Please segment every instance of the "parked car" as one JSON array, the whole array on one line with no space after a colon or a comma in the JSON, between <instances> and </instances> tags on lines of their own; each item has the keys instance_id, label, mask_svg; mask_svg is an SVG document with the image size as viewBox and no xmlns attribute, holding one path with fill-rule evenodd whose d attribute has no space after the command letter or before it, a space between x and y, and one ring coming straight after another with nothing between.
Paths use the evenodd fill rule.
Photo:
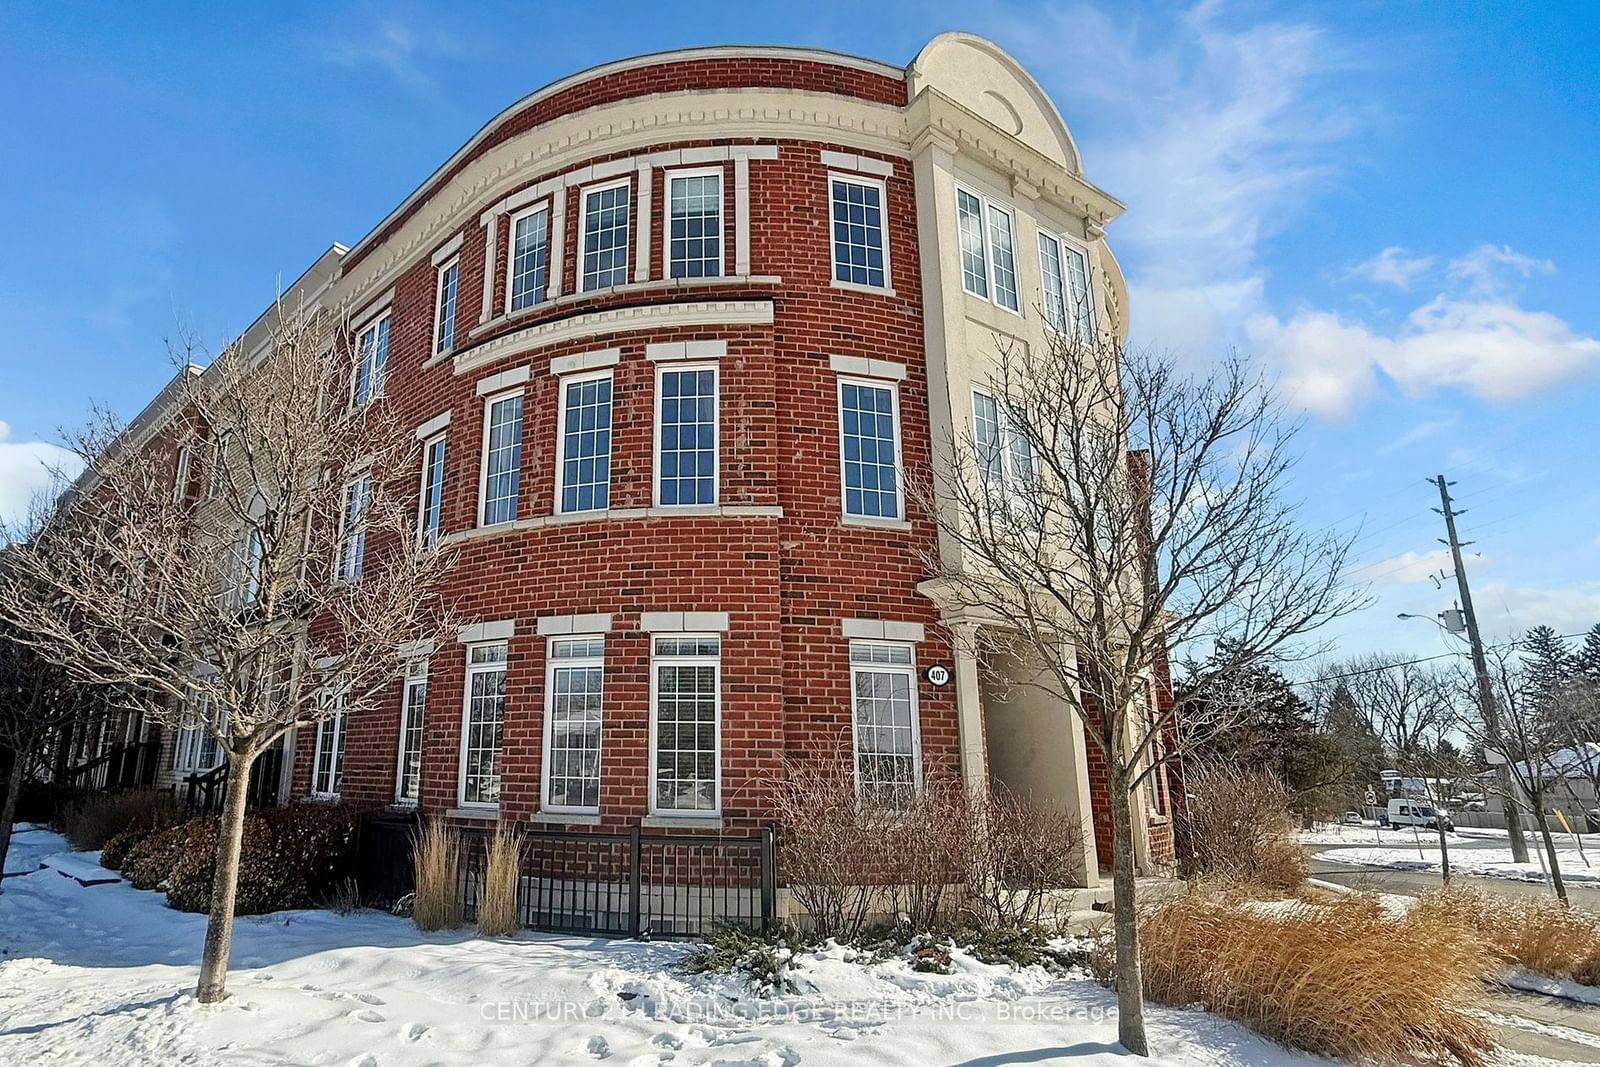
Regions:
<instances>
[{"instance_id":1,"label":"parked car","mask_svg":"<svg viewBox=\"0 0 1600 1067\"><path fill-rule=\"evenodd\" d=\"M1338 822L1343 825L1354 826L1361 826L1363 821L1361 814L1356 811L1345 811L1340 816Z\"/></svg>"},{"instance_id":2,"label":"parked car","mask_svg":"<svg viewBox=\"0 0 1600 1067\"><path fill-rule=\"evenodd\" d=\"M1429 802L1406 799L1390 799L1383 825L1395 828L1414 826L1436 830L1441 826L1447 832L1454 832L1454 826L1448 812L1436 808Z\"/></svg>"}]
</instances>

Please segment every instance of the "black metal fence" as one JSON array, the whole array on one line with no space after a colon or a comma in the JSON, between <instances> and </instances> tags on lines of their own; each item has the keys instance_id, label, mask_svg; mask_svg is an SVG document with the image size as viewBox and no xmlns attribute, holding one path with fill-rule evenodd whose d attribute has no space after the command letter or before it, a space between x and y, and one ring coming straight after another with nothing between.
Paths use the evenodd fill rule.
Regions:
<instances>
[{"instance_id":1,"label":"black metal fence","mask_svg":"<svg viewBox=\"0 0 1600 1067\"><path fill-rule=\"evenodd\" d=\"M161 746L158 740L115 744L97 757L68 769L62 777L63 783L91 791L146 788L152 785L155 778Z\"/></svg>"},{"instance_id":2,"label":"black metal fence","mask_svg":"<svg viewBox=\"0 0 1600 1067\"><path fill-rule=\"evenodd\" d=\"M768 930L776 916L775 838L770 827L749 836L723 837L647 832L636 823L629 832L584 832L540 827L524 830L516 897L523 925L536 930L590 936L670 939L702 937L720 925L737 925L756 931ZM374 816L363 823L357 846L357 866L364 895L376 901L394 901L412 889L411 852L413 822ZM484 885L489 833L474 829L463 831L463 860L457 881L465 918L473 921Z\"/></svg>"},{"instance_id":3,"label":"black metal fence","mask_svg":"<svg viewBox=\"0 0 1600 1067\"><path fill-rule=\"evenodd\" d=\"M278 806L283 755L281 747L275 746L261 753L252 765L246 801L247 810L253 811ZM183 780L182 795L186 812L190 814L207 814L221 809L229 774L229 765L225 762L210 770L189 775Z\"/></svg>"}]
</instances>

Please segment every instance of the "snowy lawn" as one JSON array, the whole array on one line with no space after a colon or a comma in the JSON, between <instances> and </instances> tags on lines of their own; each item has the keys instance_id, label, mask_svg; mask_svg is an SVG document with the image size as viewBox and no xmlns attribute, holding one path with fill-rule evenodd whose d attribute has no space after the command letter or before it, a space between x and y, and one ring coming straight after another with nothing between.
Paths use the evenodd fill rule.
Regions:
<instances>
[{"instance_id":1,"label":"snowy lawn","mask_svg":"<svg viewBox=\"0 0 1600 1067\"><path fill-rule=\"evenodd\" d=\"M1391 869L1437 872L1441 867L1436 835L1431 838L1423 837L1424 854L1415 847L1387 844L1381 847L1347 847L1318 853L1315 859ZM1524 864L1514 863L1509 847L1503 848L1450 849L1452 871L1467 875L1533 882L1545 881L1545 873L1537 860ZM1588 855L1589 867L1576 848L1558 848L1557 853L1563 878L1569 882L1600 882L1600 852Z\"/></svg>"},{"instance_id":2,"label":"snowy lawn","mask_svg":"<svg viewBox=\"0 0 1600 1067\"><path fill-rule=\"evenodd\" d=\"M1114 995L1085 977L1056 978L1042 970L987 966L958 951L952 975L919 974L900 958L869 966L848 962L842 948L804 954L794 976L800 992L761 1000L730 978L689 978L677 971L687 947L527 935L513 939L479 939L469 933L422 935L406 920L368 911L343 918L328 912L298 911L237 920L228 1001L207 1008L191 998L205 917L169 911L160 895L116 883L88 887L38 863L68 848L58 835L30 827L14 837L7 866L19 876L6 878L0 901L0 1063L186 1064L564 1064L610 1060L620 1064L810 1064L1005 1065L1066 1061L1091 1067L1128 1063L1115 1042ZM1287 1051L1208 1013L1150 1007L1151 1065L1310 1067L1323 1061Z\"/></svg>"}]
</instances>

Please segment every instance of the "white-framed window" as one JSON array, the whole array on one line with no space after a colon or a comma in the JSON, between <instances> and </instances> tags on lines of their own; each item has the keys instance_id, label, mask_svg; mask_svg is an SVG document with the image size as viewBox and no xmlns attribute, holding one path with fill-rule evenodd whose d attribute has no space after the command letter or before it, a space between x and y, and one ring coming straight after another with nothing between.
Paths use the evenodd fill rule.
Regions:
<instances>
[{"instance_id":1,"label":"white-framed window","mask_svg":"<svg viewBox=\"0 0 1600 1067\"><path fill-rule=\"evenodd\" d=\"M498 806L500 795L502 728L504 718L507 645L502 641L468 645L467 658L458 800L462 806Z\"/></svg>"},{"instance_id":2,"label":"white-framed window","mask_svg":"<svg viewBox=\"0 0 1600 1067\"><path fill-rule=\"evenodd\" d=\"M613 379L610 370L598 373L572 376L561 379L558 419L557 490L557 512L567 513L606 509L609 505Z\"/></svg>"},{"instance_id":3,"label":"white-framed window","mask_svg":"<svg viewBox=\"0 0 1600 1067\"><path fill-rule=\"evenodd\" d=\"M524 210L511 218L510 229L510 247L506 302L507 311L514 311L544 301L548 286L549 243L550 237L548 202Z\"/></svg>"},{"instance_id":4,"label":"white-framed window","mask_svg":"<svg viewBox=\"0 0 1600 1067\"><path fill-rule=\"evenodd\" d=\"M459 258L453 258L437 269L435 307L436 311L432 351L436 356L447 352L453 348L456 324L456 310L459 280Z\"/></svg>"},{"instance_id":5,"label":"white-framed window","mask_svg":"<svg viewBox=\"0 0 1600 1067\"><path fill-rule=\"evenodd\" d=\"M583 190L581 205L582 239L580 270L580 291L589 291L624 284L628 279L629 248L631 231L631 179L623 179L617 182Z\"/></svg>"},{"instance_id":6,"label":"white-framed window","mask_svg":"<svg viewBox=\"0 0 1600 1067\"><path fill-rule=\"evenodd\" d=\"M366 537L366 517L371 498L372 476L370 472L363 472L346 483L340 517L339 544L336 575L340 581L355 581L363 574Z\"/></svg>"},{"instance_id":7,"label":"white-framed window","mask_svg":"<svg viewBox=\"0 0 1600 1067\"><path fill-rule=\"evenodd\" d=\"M963 287L970 294L986 299L1007 310L1020 312L1015 255L1015 225L1011 211L958 185L957 192L958 229Z\"/></svg>"},{"instance_id":8,"label":"white-framed window","mask_svg":"<svg viewBox=\"0 0 1600 1067\"><path fill-rule=\"evenodd\" d=\"M429 662L425 657L420 657L408 661L403 683L395 798L400 803L416 804L420 796L420 779L424 723L428 689Z\"/></svg>"},{"instance_id":9,"label":"white-framed window","mask_svg":"<svg viewBox=\"0 0 1600 1067\"><path fill-rule=\"evenodd\" d=\"M554 811L597 812L599 807L603 698L604 640L601 636L551 637L548 648L541 808Z\"/></svg>"},{"instance_id":10,"label":"white-framed window","mask_svg":"<svg viewBox=\"0 0 1600 1067\"><path fill-rule=\"evenodd\" d=\"M893 382L840 378L839 383L839 407L843 505L844 515L871 518L898 519L902 517L900 477L900 442L897 388Z\"/></svg>"},{"instance_id":11,"label":"white-framed window","mask_svg":"<svg viewBox=\"0 0 1600 1067\"><path fill-rule=\"evenodd\" d=\"M192 447L185 443L176 450L171 498L174 503L182 502L186 494L192 457Z\"/></svg>"},{"instance_id":12,"label":"white-framed window","mask_svg":"<svg viewBox=\"0 0 1600 1067\"><path fill-rule=\"evenodd\" d=\"M1087 255L1085 251L1068 240L1040 230L1039 237L1044 317L1052 328L1081 342L1087 342L1093 339L1095 318Z\"/></svg>"},{"instance_id":13,"label":"white-framed window","mask_svg":"<svg viewBox=\"0 0 1600 1067\"><path fill-rule=\"evenodd\" d=\"M219 740L204 724L214 720L215 706L210 693L191 690L188 703L190 707L189 724L177 729L174 740L174 756L172 769L175 776L211 771L224 760Z\"/></svg>"},{"instance_id":14,"label":"white-framed window","mask_svg":"<svg viewBox=\"0 0 1600 1067\"><path fill-rule=\"evenodd\" d=\"M420 544L429 545L436 544L441 534L446 445L446 434L441 433L426 440L423 446L423 457L419 504L418 536Z\"/></svg>"},{"instance_id":15,"label":"white-framed window","mask_svg":"<svg viewBox=\"0 0 1600 1067\"><path fill-rule=\"evenodd\" d=\"M520 390L486 398L482 450L482 470L479 499L479 525L484 526L513 521L517 518L523 429L524 393Z\"/></svg>"},{"instance_id":16,"label":"white-framed window","mask_svg":"<svg viewBox=\"0 0 1600 1067\"><path fill-rule=\"evenodd\" d=\"M724 243L722 237L723 191L723 173L721 167L701 170L668 172L667 177L666 224L664 228L664 260L669 278L717 277L723 274Z\"/></svg>"},{"instance_id":17,"label":"white-framed window","mask_svg":"<svg viewBox=\"0 0 1600 1067\"><path fill-rule=\"evenodd\" d=\"M657 476L655 502L660 506L709 505L717 503L719 488L719 370L715 364L681 366L662 364L657 371L656 464Z\"/></svg>"},{"instance_id":18,"label":"white-framed window","mask_svg":"<svg viewBox=\"0 0 1600 1067\"><path fill-rule=\"evenodd\" d=\"M852 641L850 647L853 706L853 740L858 794L864 801L877 807L905 808L915 796L921 781L920 731L918 719L916 668L911 645L879 642Z\"/></svg>"},{"instance_id":19,"label":"white-framed window","mask_svg":"<svg viewBox=\"0 0 1600 1067\"><path fill-rule=\"evenodd\" d=\"M885 213L886 187L882 181L853 175L829 174L830 239L834 281L877 288L888 288L889 254Z\"/></svg>"},{"instance_id":20,"label":"white-framed window","mask_svg":"<svg viewBox=\"0 0 1600 1067\"><path fill-rule=\"evenodd\" d=\"M264 558L264 545L260 528L252 524L241 535L239 540L231 547L232 563L228 594L226 598L227 606L234 611L240 611L254 604L260 591L263 576Z\"/></svg>"},{"instance_id":21,"label":"white-framed window","mask_svg":"<svg viewBox=\"0 0 1600 1067\"><path fill-rule=\"evenodd\" d=\"M1032 483L1035 476L1034 453L1026 435L1014 431L1005 406L993 396L980 390L973 390L974 443L981 474L986 484L997 487L1008 485L1021 487Z\"/></svg>"},{"instance_id":22,"label":"white-framed window","mask_svg":"<svg viewBox=\"0 0 1600 1067\"><path fill-rule=\"evenodd\" d=\"M650 811L658 813L716 816L720 811L720 722L721 638L716 635L656 635L652 642L651 693Z\"/></svg>"},{"instance_id":23,"label":"white-framed window","mask_svg":"<svg viewBox=\"0 0 1600 1067\"><path fill-rule=\"evenodd\" d=\"M317 724L311 792L314 797L333 798L339 797L342 787L343 765L347 717L348 688L325 690L322 695L324 715Z\"/></svg>"},{"instance_id":24,"label":"white-framed window","mask_svg":"<svg viewBox=\"0 0 1600 1067\"><path fill-rule=\"evenodd\" d=\"M206 500L214 499L220 496L228 478L228 473L226 468L227 456L226 438L218 433L210 442L206 474Z\"/></svg>"},{"instance_id":25,"label":"white-framed window","mask_svg":"<svg viewBox=\"0 0 1600 1067\"><path fill-rule=\"evenodd\" d=\"M370 324L361 329L357 335L354 375L352 386L352 406L359 407L382 395L384 382L384 375L389 348L390 314L386 310Z\"/></svg>"}]
</instances>

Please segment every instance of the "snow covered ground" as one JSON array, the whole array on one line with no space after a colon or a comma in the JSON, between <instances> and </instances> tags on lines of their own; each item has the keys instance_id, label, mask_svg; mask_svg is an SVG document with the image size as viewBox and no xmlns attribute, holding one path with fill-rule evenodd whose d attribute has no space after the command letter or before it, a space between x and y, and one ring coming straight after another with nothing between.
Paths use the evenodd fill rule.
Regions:
<instances>
[{"instance_id":1,"label":"snow covered ground","mask_svg":"<svg viewBox=\"0 0 1600 1067\"><path fill-rule=\"evenodd\" d=\"M1382 868L1436 872L1441 868L1436 836L1431 841L1425 837L1422 842L1424 851L1419 853L1417 847L1386 843L1383 847L1345 847L1318 853L1315 859ZM1543 869L1537 861L1521 864L1514 862L1509 847L1452 848L1450 852L1452 870L1467 875L1535 882L1545 881ZM1557 848L1557 854L1563 878L1569 882L1600 882L1600 853L1588 856L1589 867L1576 848Z\"/></svg>"},{"instance_id":2,"label":"snow covered ground","mask_svg":"<svg viewBox=\"0 0 1600 1067\"><path fill-rule=\"evenodd\" d=\"M729 978L690 978L676 972L686 947L528 935L513 939L480 939L468 932L422 935L406 920L376 913L287 912L237 921L228 1001L208 1008L192 1000L205 917L169 911L160 895L118 883L87 886L40 863L68 847L56 834L30 827L15 837L7 867L32 873L6 878L0 900L0 1063L182 1064L564 1064L606 1061L626 1065L709 1064L787 1067L798 1064L1000 1065L1063 1062L1095 1067L1127 1064L1115 1041L1114 996L1089 979L987 965L957 952L954 975L917 974L901 959L864 967L839 948L805 955L795 976L801 992L761 1000ZM1149 1017L1153 1067L1253 1065L1305 1067L1328 1062L1278 1048L1241 1027L1202 1012L1151 1007Z\"/></svg>"}]
</instances>

